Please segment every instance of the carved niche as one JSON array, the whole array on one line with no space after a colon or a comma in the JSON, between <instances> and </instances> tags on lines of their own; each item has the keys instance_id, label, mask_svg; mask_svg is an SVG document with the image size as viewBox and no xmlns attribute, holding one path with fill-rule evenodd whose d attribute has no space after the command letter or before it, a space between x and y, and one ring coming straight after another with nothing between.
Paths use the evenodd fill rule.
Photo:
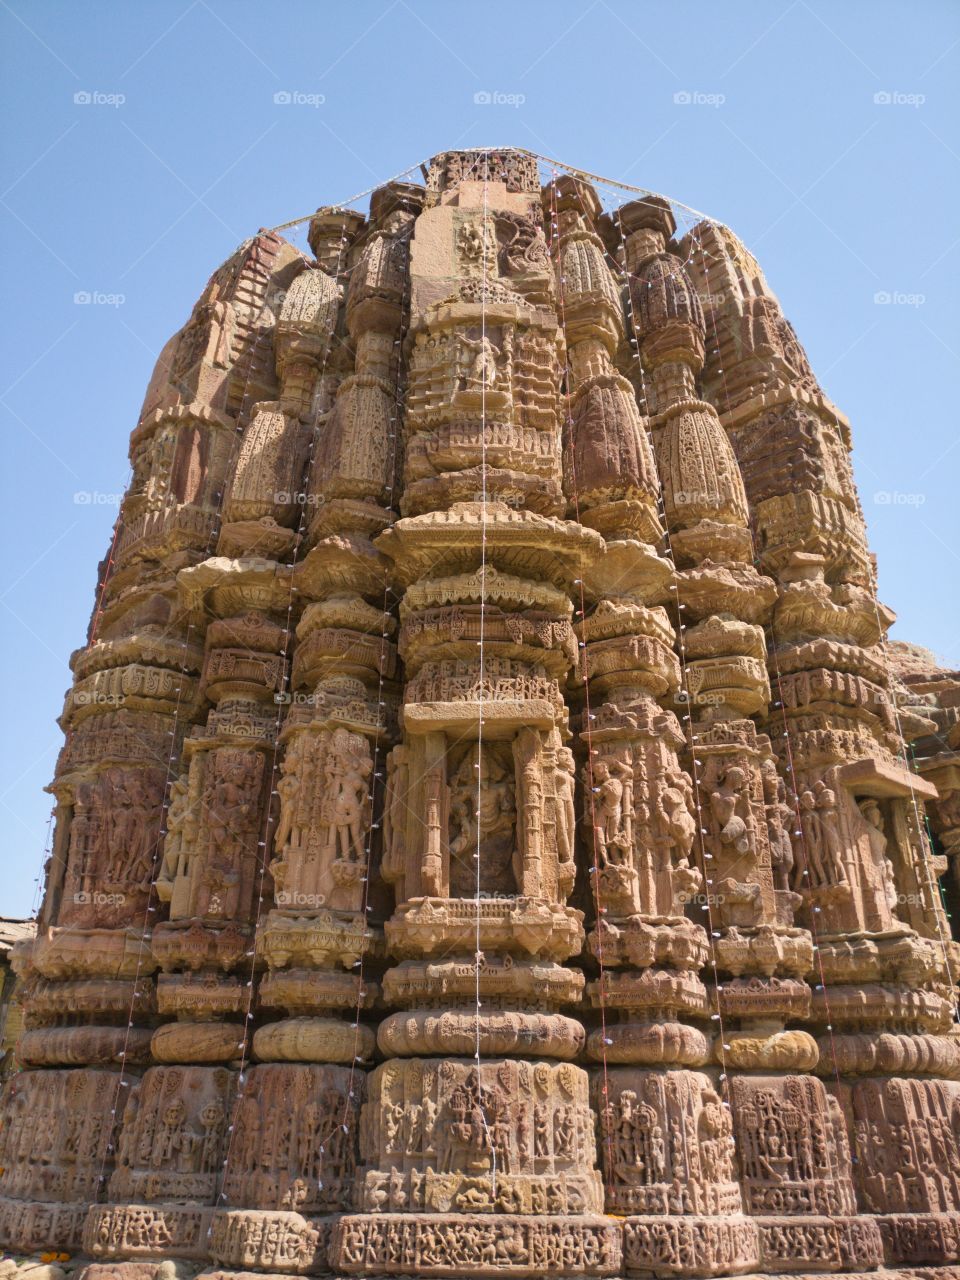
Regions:
<instances>
[{"instance_id":1,"label":"carved niche","mask_svg":"<svg viewBox=\"0 0 960 1280\"><path fill-rule=\"evenodd\" d=\"M361 1195L366 1211L420 1210L435 1213L488 1212L538 1214L589 1213L602 1209L602 1183L595 1169L596 1146L586 1073L570 1064L507 1062L476 1063L452 1060L414 1060L385 1063L371 1074L361 1121L361 1154L365 1164Z\"/></svg>"},{"instance_id":2,"label":"carved niche","mask_svg":"<svg viewBox=\"0 0 960 1280\"><path fill-rule=\"evenodd\" d=\"M112 927L142 919L149 895L155 857L160 841L161 811L166 773L159 767L140 768L116 765L105 769L90 779L73 784L66 874L58 924L80 927Z\"/></svg>"},{"instance_id":3,"label":"carved niche","mask_svg":"<svg viewBox=\"0 0 960 1280\"><path fill-rule=\"evenodd\" d=\"M279 907L307 910L323 907L355 911L361 909L371 833L373 756L367 737L342 727L299 731L288 745L277 786L280 797L280 817L274 836L275 858L271 866L276 888L275 901Z\"/></svg>"}]
</instances>

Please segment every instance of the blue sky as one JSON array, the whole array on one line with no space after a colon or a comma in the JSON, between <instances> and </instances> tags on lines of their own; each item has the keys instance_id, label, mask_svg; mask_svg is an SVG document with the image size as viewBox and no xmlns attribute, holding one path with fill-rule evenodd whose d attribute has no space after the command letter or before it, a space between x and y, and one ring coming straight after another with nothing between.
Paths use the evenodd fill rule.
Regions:
<instances>
[{"instance_id":1,"label":"blue sky","mask_svg":"<svg viewBox=\"0 0 960 1280\"><path fill-rule=\"evenodd\" d=\"M212 269L249 234L362 191L445 148L513 144L669 195L730 224L759 257L827 392L853 421L855 469L880 570L881 596L900 616L893 635L925 644L959 667L957 437L951 390L958 378L960 245L954 209L960 166L955 86L960 58L960 7L952 0L845 0L734 0L729 4L611 0L487 0L474 6L441 0L355 0L348 5L280 0L156 0L151 3L0 0L3 240L7 283L0 404L7 440L3 469L6 751L0 812L5 873L0 914L28 914L42 864L50 798L44 794L62 737L55 723L69 679L68 656L83 640L101 559L127 478L126 447L157 352L185 319Z\"/></svg>"}]
</instances>

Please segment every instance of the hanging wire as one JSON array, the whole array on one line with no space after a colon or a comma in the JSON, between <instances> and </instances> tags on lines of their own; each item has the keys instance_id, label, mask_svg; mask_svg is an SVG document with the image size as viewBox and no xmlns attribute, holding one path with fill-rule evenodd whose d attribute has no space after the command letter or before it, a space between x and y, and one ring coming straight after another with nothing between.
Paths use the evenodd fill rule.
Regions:
<instances>
[{"instance_id":1,"label":"hanging wire","mask_svg":"<svg viewBox=\"0 0 960 1280\"><path fill-rule=\"evenodd\" d=\"M488 200L489 160L484 155L483 170L481 241L481 336L480 341L481 401L480 441L481 445L481 538L478 694L477 773L476 819L477 832L475 858L475 949L474 958L475 1012L474 1016L475 1036L474 1052L477 1086L477 1105L491 1157L491 1197L496 1201L497 1154L486 1112L481 1074L481 924L482 846L481 823L483 780L483 710L484 704L487 519L487 456L486 451L487 405L487 365L486 356L487 334L488 252ZM517 885L518 892L522 892L522 885Z\"/></svg>"},{"instance_id":2,"label":"hanging wire","mask_svg":"<svg viewBox=\"0 0 960 1280\"><path fill-rule=\"evenodd\" d=\"M317 212L345 209L363 199L382 187L405 179L415 170L425 171L430 158L416 162L394 176L383 181L379 181L373 185L337 204L324 206L319 210L300 216L270 228L273 232L278 233L310 221L315 217Z\"/></svg>"},{"instance_id":3,"label":"hanging wire","mask_svg":"<svg viewBox=\"0 0 960 1280\"><path fill-rule=\"evenodd\" d=\"M378 670L377 727L374 741L371 798L375 800L377 776L383 777L384 769L378 769L381 747L381 737L386 729L387 710L384 685L389 639L388 630L390 586L389 570L385 566L382 608L383 624ZM403 404L402 361L401 357L402 345L409 326L410 310L409 273L404 271L405 286L401 304L400 325L394 347L397 354L390 440L394 443L393 461L398 462L396 442ZM349 1131L347 1123L356 1090L356 1075L360 1061L361 1013L366 991L364 967L366 950L360 953L358 968L357 1002L354 1011L354 1047L340 1128L345 1133ZM365 921L372 908L369 903L372 864L373 832L382 825L371 820L366 846L361 909ZM412 225L402 239L409 259L413 229ZM395 471L388 487L393 503L396 478ZM321 1154L325 1144L320 1144Z\"/></svg>"}]
</instances>

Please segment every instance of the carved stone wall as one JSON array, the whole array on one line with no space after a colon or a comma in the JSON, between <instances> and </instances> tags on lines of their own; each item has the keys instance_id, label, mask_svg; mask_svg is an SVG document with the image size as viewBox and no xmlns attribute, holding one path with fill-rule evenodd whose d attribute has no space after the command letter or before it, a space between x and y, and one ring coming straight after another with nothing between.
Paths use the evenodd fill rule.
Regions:
<instances>
[{"instance_id":1,"label":"carved stone wall","mask_svg":"<svg viewBox=\"0 0 960 1280\"><path fill-rule=\"evenodd\" d=\"M678 231L674 207L656 195L607 204L581 174L542 178L528 152L477 150L435 156L422 185L394 180L373 192L368 214L324 207L309 221L309 253L262 231L215 272L185 327L163 349L130 445L133 472L61 722L67 736L52 785L58 816L38 937L16 959L24 984L23 1070L4 1086L0 1140L0 1238L12 1251L80 1250L87 1280L225 1279L255 1275L673 1277L841 1273L953 1278L960 1255L960 1043L954 1017L959 954L938 884L960 909L960 682L913 646L889 646L850 461L851 427L825 396L756 261L727 228L703 220Z\"/></svg>"}]
</instances>

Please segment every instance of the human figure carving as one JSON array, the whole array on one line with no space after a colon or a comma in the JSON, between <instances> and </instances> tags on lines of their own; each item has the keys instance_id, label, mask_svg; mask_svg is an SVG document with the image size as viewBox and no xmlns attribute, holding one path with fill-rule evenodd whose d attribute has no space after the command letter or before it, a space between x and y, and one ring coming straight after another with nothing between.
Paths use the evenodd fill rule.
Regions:
<instances>
[{"instance_id":1,"label":"human figure carving","mask_svg":"<svg viewBox=\"0 0 960 1280\"><path fill-rule=\"evenodd\" d=\"M489 389L494 387L497 380L497 358L500 354L500 349L493 344L485 334L477 339L472 339L464 335L460 335L460 342L467 351L474 353L470 359L465 381L468 388L480 388Z\"/></svg>"},{"instance_id":2,"label":"human figure carving","mask_svg":"<svg viewBox=\"0 0 960 1280\"><path fill-rule=\"evenodd\" d=\"M839 820L836 792L821 778L814 785L817 828L821 844L823 861L833 882L842 883L847 879L842 859L842 845L839 829Z\"/></svg>"},{"instance_id":3,"label":"human figure carving","mask_svg":"<svg viewBox=\"0 0 960 1280\"><path fill-rule=\"evenodd\" d=\"M775 890L789 893L791 876L794 864L793 846L790 835L790 827L795 815L786 801L786 789L784 781L778 774L775 763L770 759L765 759L761 767L769 839L771 851L771 866Z\"/></svg>"},{"instance_id":4,"label":"human figure carving","mask_svg":"<svg viewBox=\"0 0 960 1280\"><path fill-rule=\"evenodd\" d=\"M334 756L331 781L334 791L332 810L332 824L335 831L339 858L347 862L362 862L366 856L364 842L369 823L368 811L369 779L372 772L372 761L351 750L344 749Z\"/></svg>"},{"instance_id":5,"label":"human figure carving","mask_svg":"<svg viewBox=\"0 0 960 1280\"><path fill-rule=\"evenodd\" d=\"M888 842L885 832L883 815L879 803L874 799L869 798L857 802L860 812L867 826L867 833L870 841L871 853L876 869L882 881L885 901L891 912L895 911L898 903L898 894L893 866L887 852Z\"/></svg>"},{"instance_id":6,"label":"human figure carving","mask_svg":"<svg viewBox=\"0 0 960 1280\"><path fill-rule=\"evenodd\" d=\"M734 765L727 768L718 787L710 793L709 801L712 813L720 829L721 842L732 846L740 854L747 854L751 847L750 833L746 821L736 810L747 798L748 777L744 769Z\"/></svg>"},{"instance_id":7,"label":"human figure carving","mask_svg":"<svg viewBox=\"0 0 960 1280\"><path fill-rule=\"evenodd\" d=\"M293 835L300 789L300 782L297 770L298 759L295 753L289 752L280 765L281 775L276 785L280 800L280 814L274 837L274 848L278 851L282 851Z\"/></svg>"},{"instance_id":8,"label":"human figure carving","mask_svg":"<svg viewBox=\"0 0 960 1280\"><path fill-rule=\"evenodd\" d=\"M574 847L575 831L575 767L573 755L569 748L563 747L557 751L556 785L556 833L557 853L561 886L566 885L567 894L572 889L575 876Z\"/></svg>"},{"instance_id":9,"label":"human figure carving","mask_svg":"<svg viewBox=\"0 0 960 1280\"><path fill-rule=\"evenodd\" d=\"M592 773L593 804L587 807L591 814L600 866L626 865L630 855L630 841L625 825L628 813L626 778L632 779L632 770L627 763L613 759L602 759L593 764ZM588 783L590 780L590 772L588 767Z\"/></svg>"},{"instance_id":10,"label":"human figure carving","mask_svg":"<svg viewBox=\"0 0 960 1280\"><path fill-rule=\"evenodd\" d=\"M157 895L161 901L170 902L173 895L175 882L187 874L189 854L188 842L196 829L196 819L191 816L188 779L180 776L171 784L167 818L167 828L161 869L156 881Z\"/></svg>"},{"instance_id":11,"label":"human figure carving","mask_svg":"<svg viewBox=\"0 0 960 1280\"><path fill-rule=\"evenodd\" d=\"M451 818L455 833L450 842L450 857L467 867L471 867L474 854L483 853L484 844L498 838L508 838L513 831L516 819L514 783L492 753L478 745L467 753L454 777L451 789Z\"/></svg>"}]
</instances>

